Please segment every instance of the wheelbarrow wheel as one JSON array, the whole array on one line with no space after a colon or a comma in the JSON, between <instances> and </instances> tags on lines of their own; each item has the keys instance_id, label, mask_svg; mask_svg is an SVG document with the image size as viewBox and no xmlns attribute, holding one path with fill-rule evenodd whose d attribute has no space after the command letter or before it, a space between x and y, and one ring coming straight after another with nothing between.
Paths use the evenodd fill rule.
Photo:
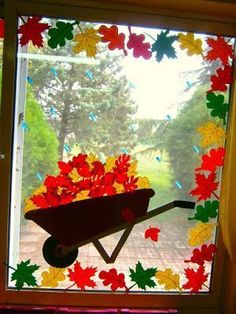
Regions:
<instances>
[{"instance_id":1,"label":"wheelbarrow wheel","mask_svg":"<svg viewBox=\"0 0 236 314\"><path fill-rule=\"evenodd\" d=\"M42 248L44 258L47 262L50 265L57 268L64 268L70 266L76 259L78 255L78 249L71 251L65 256L61 253L60 248L60 244L58 240L52 236L51 236L44 242L43 249Z\"/></svg>"}]
</instances>

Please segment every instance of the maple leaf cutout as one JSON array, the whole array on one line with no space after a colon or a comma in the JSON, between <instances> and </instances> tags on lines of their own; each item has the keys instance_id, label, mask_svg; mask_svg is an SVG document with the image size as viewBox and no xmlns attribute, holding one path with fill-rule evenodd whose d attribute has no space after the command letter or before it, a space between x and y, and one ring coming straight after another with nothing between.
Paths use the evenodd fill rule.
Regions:
<instances>
[{"instance_id":1,"label":"maple leaf cutout","mask_svg":"<svg viewBox=\"0 0 236 314\"><path fill-rule=\"evenodd\" d=\"M145 232L145 239L146 239L150 238L152 241L157 242L158 240L158 238L160 230L159 228L153 227L150 226Z\"/></svg>"},{"instance_id":2,"label":"maple leaf cutout","mask_svg":"<svg viewBox=\"0 0 236 314\"><path fill-rule=\"evenodd\" d=\"M43 38L41 33L50 28L49 24L45 23L40 23L40 22L42 18L37 16L33 16L35 17L29 17L26 23L20 26L18 30L18 34L21 34L20 41L20 45L23 46L27 44L28 44L30 40L34 45L39 47L43 47Z\"/></svg>"},{"instance_id":3,"label":"maple leaf cutout","mask_svg":"<svg viewBox=\"0 0 236 314\"><path fill-rule=\"evenodd\" d=\"M143 34L137 35L136 33L132 33L130 27L129 28L129 33L130 31L129 39L127 43L128 50L129 49L133 49L133 56L136 58L142 57L147 60L151 58L152 54L150 50L150 43L144 43L145 37Z\"/></svg>"},{"instance_id":4,"label":"maple leaf cutout","mask_svg":"<svg viewBox=\"0 0 236 314\"><path fill-rule=\"evenodd\" d=\"M199 266L198 270L196 272L192 269L189 268L185 269L185 275L188 280L183 286L184 289L190 289L190 292L193 293L198 293L202 288L203 284L207 281L208 275L209 274L204 274L205 270L204 266Z\"/></svg>"},{"instance_id":5,"label":"maple leaf cutout","mask_svg":"<svg viewBox=\"0 0 236 314\"><path fill-rule=\"evenodd\" d=\"M225 84L231 84L232 82L232 67L229 65L225 65L224 68L220 68L216 70L216 75L213 75L211 78L211 88L208 92L216 91L220 91L225 92L227 89L227 85Z\"/></svg>"},{"instance_id":6,"label":"maple leaf cutout","mask_svg":"<svg viewBox=\"0 0 236 314\"><path fill-rule=\"evenodd\" d=\"M49 267L47 271L42 272L41 277L42 275L42 279L41 286L44 287L49 287L53 288L58 287L59 283L57 282L61 281L64 281L66 277L65 277L64 273L66 269L67 268L59 268Z\"/></svg>"},{"instance_id":7,"label":"maple leaf cutout","mask_svg":"<svg viewBox=\"0 0 236 314\"><path fill-rule=\"evenodd\" d=\"M197 129L197 130L202 136L200 143L200 146L203 148L215 144L218 146L222 146L223 141L225 137L225 131L222 127L218 127L214 122L208 122L206 123Z\"/></svg>"},{"instance_id":8,"label":"maple leaf cutout","mask_svg":"<svg viewBox=\"0 0 236 314\"><path fill-rule=\"evenodd\" d=\"M68 268L68 272L69 272L68 276L70 280L70 281L74 281L73 285L69 287L67 288L69 288L75 285L82 290L86 289L85 288L85 286L94 288L96 285L96 283L90 278L94 276L97 270L97 268L95 267L87 267L83 269L78 261L76 261L74 265L74 270Z\"/></svg>"},{"instance_id":9,"label":"maple leaf cutout","mask_svg":"<svg viewBox=\"0 0 236 314\"><path fill-rule=\"evenodd\" d=\"M215 190L217 189L219 182L215 182L216 178L216 174L215 172L211 172L207 177L203 174L195 173L195 179L197 186L196 188L190 191L190 194L194 196L198 196L198 197L197 201L204 200L205 200L211 197L212 193L215 197L220 198L215 194Z\"/></svg>"},{"instance_id":10,"label":"maple leaf cutout","mask_svg":"<svg viewBox=\"0 0 236 314\"><path fill-rule=\"evenodd\" d=\"M192 255L190 259L191 260L186 260L184 261L185 263L190 262L195 263L199 265L204 265L205 261L210 262L212 261L216 252L216 245L214 244L206 245L208 244L203 244L200 249L197 249L197 248L192 251Z\"/></svg>"},{"instance_id":11,"label":"maple leaf cutout","mask_svg":"<svg viewBox=\"0 0 236 314\"><path fill-rule=\"evenodd\" d=\"M118 274L116 269L114 268L113 268L108 271L101 271L99 274L99 278L103 280L103 285L106 286L111 285L111 289L112 291L116 291L119 288L125 288L127 291L127 288L125 282L125 277L123 273Z\"/></svg>"},{"instance_id":12,"label":"maple leaf cutout","mask_svg":"<svg viewBox=\"0 0 236 314\"><path fill-rule=\"evenodd\" d=\"M188 245L193 247L194 246L198 246L203 244L207 241L211 240L212 236L212 233L217 224L213 223L197 223L195 227L189 229L188 234Z\"/></svg>"},{"instance_id":13,"label":"maple leaf cutout","mask_svg":"<svg viewBox=\"0 0 236 314\"><path fill-rule=\"evenodd\" d=\"M219 167L223 166L224 162L225 153L226 153L224 148L223 147L219 147L219 148L210 150L209 154L205 154L201 157L202 161L202 162L200 167L195 169L197 171L204 170L212 172L216 171L216 168Z\"/></svg>"},{"instance_id":14,"label":"maple leaf cutout","mask_svg":"<svg viewBox=\"0 0 236 314\"><path fill-rule=\"evenodd\" d=\"M223 37L218 36L216 39L212 38L207 38L206 42L211 49L207 52L206 59L210 61L213 61L219 59L222 61L223 65L225 65L229 63L229 59L233 57L233 46L227 42L225 40Z\"/></svg>"},{"instance_id":15,"label":"maple leaf cutout","mask_svg":"<svg viewBox=\"0 0 236 314\"><path fill-rule=\"evenodd\" d=\"M165 54L168 58L172 58L172 59L176 58L176 52L173 46L172 45L177 39L179 37L175 36L168 36L169 32L169 30L168 30L164 32L162 31L158 36L157 34L157 38L155 42L152 46L152 52L156 52L156 59L159 63L163 58Z\"/></svg>"},{"instance_id":16,"label":"maple leaf cutout","mask_svg":"<svg viewBox=\"0 0 236 314\"><path fill-rule=\"evenodd\" d=\"M129 268L130 272L130 276L131 280L137 284L139 288L146 290L146 286L150 287L151 288L156 286L156 284L152 278L153 277L154 277L157 271L157 269L155 268L150 268L144 269L140 261L137 262L135 270Z\"/></svg>"},{"instance_id":17,"label":"maple leaf cutout","mask_svg":"<svg viewBox=\"0 0 236 314\"><path fill-rule=\"evenodd\" d=\"M180 283L180 276L177 274L173 273L172 269L171 268L167 268L165 271L158 270L155 276L159 285L164 285L164 288L167 290L173 290L171 289L180 290L181 292Z\"/></svg>"},{"instance_id":18,"label":"maple leaf cutout","mask_svg":"<svg viewBox=\"0 0 236 314\"><path fill-rule=\"evenodd\" d=\"M102 39L100 40L103 42L109 42L108 47L111 50L117 49L121 50L122 49L125 55L127 55L127 51L125 49L125 43L124 45L125 38L125 34L123 33L118 34L118 27L115 25L108 27L104 25L101 25L98 30L99 34L103 35Z\"/></svg>"},{"instance_id":19,"label":"maple leaf cutout","mask_svg":"<svg viewBox=\"0 0 236 314\"><path fill-rule=\"evenodd\" d=\"M195 39L193 33L187 33L185 36L183 33L179 33L178 36L178 42L180 43L180 47L182 50L187 49L187 55L191 56L194 55L202 55L203 51L202 48L202 40L200 39Z\"/></svg>"},{"instance_id":20,"label":"maple leaf cutout","mask_svg":"<svg viewBox=\"0 0 236 314\"><path fill-rule=\"evenodd\" d=\"M97 46L96 48L97 43L101 41L101 37L99 36L98 35L98 31L96 30L92 27L86 29L81 33L77 34L74 38L74 40L76 43L76 44L73 49L73 50L75 53L79 53L83 51L85 51L87 56L90 57L95 57L97 50Z\"/></svg>"}]
</instances>

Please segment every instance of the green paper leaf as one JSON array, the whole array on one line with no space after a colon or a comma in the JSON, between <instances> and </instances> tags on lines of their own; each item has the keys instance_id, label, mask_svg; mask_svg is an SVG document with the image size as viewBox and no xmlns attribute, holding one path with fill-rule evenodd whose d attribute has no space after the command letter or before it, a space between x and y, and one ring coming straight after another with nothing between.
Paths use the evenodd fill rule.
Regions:
<instances>
[{"instance_id":1,"label":"green paper leaf","mask_svg":"<svg viewBox=\"0 0 236 314\"><path fill-rule=\"evenodd\" d=\"M204 206L200 205L196 207L197 212L196 212L194 217L188 218L190 220L197 220L202 222L205 223L209 221L209 218L216 218L217 216L217 211L219 207L219 201L215 200L213 201L208 201L204 202Z\"/></svg>"},{"instance_id":2,"label":"green paper leaf","mask_svg":"<svg viewBox=\"0 0 236 314\"><path fill-rule=\"evenodd\" d=\"M59 21L59 22L56 23L56 28L50 28L48 32L49 36L51 37L48 41L48 45L53 49L57 48L57 46L61 46L61 47L65 46L66 42L65 38L66 39L71 40L73 39L73 33L72 35L73 28L73 24L71 23L67 23Z\"/></svg>"},{"instance_id":3,"label":"green paper leaf","mask_svg":"<svg viewBox=\"0 0 236 314\"><path fill-rule=\"evenodd\" d=\"M17 269L12 273L11 277L11 281L17 280L16 281L15 286L17 290L19 290L26 284L29 286L37 286L36 278L33 275L33 273L40 267L37 265L30 265L30 259L25 262L21 261L21 263L19 264L17 264Z\"/></svg>"},{"instance_id":4,"label":"green paper leaf","mask_svg":"<svg viewBox=\"0 0 236 314\"><path fill-rule=\"evenodd\" d=\"M164 32L162 31L158 36L157 34L157 39L153 45L151 51L154 52L156 51L156 59L159 63L163 58L165 54L168 58L176 58L176 52L173 46L172 45L177 39L179 37L175 36L167 36L169 32L168 30Z\"/></svg>"},{"instance_id":5,"label":"green paper leaf","mask_svg":"<svg viewBox=\"0 0 236 314\"><path fill-rule=\"evenodd\" d=\"M227 113L229 109L229 105L228 103L224 103L224 96L222 95L216 95L215 93L211 92L209 93L208 93L206 97L208 101L207 104L207 108L210 109L214 109L211 111L211 115L214 117L219 117L221 120L222 118L225 125L226 112Z\"/></svg>"},{"instance_id":6,"label":"green paper leaf","mask_svg":"<svg viewBox=\"0 0 236 314\"><path fill-rule=\"evenodd\" d=\"M156 284L151 278L156 275L157 269L155 268L146 268L148 269L144 270L141 263L139 261L136 265L136 269L134 270L130 268L129 267L130 272L130 276L131 280L135 282L138 286L140 288L146 290L146 286L150 287L155 287L156 285Z\"/></svg>"}]
</instances>

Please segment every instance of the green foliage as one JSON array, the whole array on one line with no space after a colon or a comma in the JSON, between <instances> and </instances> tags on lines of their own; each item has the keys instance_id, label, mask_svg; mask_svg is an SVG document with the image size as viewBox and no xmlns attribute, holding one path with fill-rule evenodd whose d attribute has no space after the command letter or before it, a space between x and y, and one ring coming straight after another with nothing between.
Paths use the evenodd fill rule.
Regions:
<instances>
[{"instance_id":1,"label":"green foliage","mask_svg":"<svg viewBox=\"0 0 236 314\"><path fill-rule=\"evenodd\" d=\"M12 281L16 280L15 286L17 290L21 290L25 283L26 284L29 286L33 286L31 287L37 286L36 278L33 275L34 272L39 269L39 266L34 264L35 265L30 265L30 259L25 262L21 261L20 264L17 264L17 269L12 273L11 277L11 281Z\"/></svg>"},{"instance_id":2,"label":"green foliage","mask_svg":"<svg viewBox=\"0 0 236 314\"><path fill-rule=\"evenodd\" d=\"M196 207L197 212L195 213L194 217L188 218L190 220L197 220L202 222L205 223L209 221L209 218L216 218L217 216L217 211L219 207L219 201L215 200L213 201L208 201L204 202L204 206L200 205Z\"/></svg>"},{"instance_id":3,"label":"green foliage","mask_svg":"<svg viewBox=\"0 0 236 314\"><path fill-rule=\"evenodd\" d=\"M73 39L73 35L72 30L73 32L73 26L71 23L67 23L60 21L56 23L56 27L54 28L50 28L48 32L48 34L50 37L50 39L48 41L48 45L53 49L57 48L57 46L65 46L66 42L66 39L71 40Z\"/></svg>"},{"instance_id":4,"label":"green foliage","mask_svg":"<svg viewBox=\"0 0 236 314\"><path fill-rule=\"evenodd\" d=\"M35 175L39 172L44 176L48 174L52 174L56 171L57 167L58 156L57 152L58 146L58 141L55 134L49 125L45 118L42 110L39 106L34 97L31 89L28 89L26 99L26 103L25 120L30 130L25 131L24 138L23 163L22 176L22 198L23 200L27 197L39 186L40 182Z\"/></svg>"},{"instance_id":5,"label":"green foliage","mask_svg":"<svg viewBox=\"0 0 236 314\"><path fill-rule=\"evenodd\" d=\"M215 93L211 92L207 94L207 108L212 109L211 114L214 117L219 117L221 120L222 118L225 125L225 123L226 115L229 109L229 105L228 103L224 103L224 95L216 95Z\"/></svg>"},{"instance_id":6,"label":"green foliage","mask_svg":"<svg viewBox=\"0 0 236 314\"><path fill-rule=\"evenodd\" d=\"M157 271L157 268L147 268L145 271L140 261L136 265L136 266L135 270L129 268L130 272L130 276L131 280L137 284L139 288L146 290L146 286L151 288L156 286L156 284L153 279L150 278L154 277Z\"/></svg>"},{"instance_id":7,"label":"green foliage","mask_svg":"<svg viewBox=\"0 0 236 314\"><path fill-rule=\"evenodd\" d=\"M176 52L173 46L171 45L177 40L177 36L168 36L169 31L168 30L166 31L161 31L161 32L158 36L157 34L157 39L153 45L152 46L152 52L155 52L156 50L156 59L159 63L163 58L165 54L168 58L176 58Z\"/></svg>"}]
</instances>

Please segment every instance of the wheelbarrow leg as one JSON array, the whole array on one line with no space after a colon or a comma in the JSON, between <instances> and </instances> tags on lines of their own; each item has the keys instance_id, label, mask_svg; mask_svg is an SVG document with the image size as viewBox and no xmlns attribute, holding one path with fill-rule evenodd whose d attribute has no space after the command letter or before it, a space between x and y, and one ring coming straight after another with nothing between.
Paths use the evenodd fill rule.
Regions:
<instances>
[{"instance_id":1,"label":"wheelbarrow leg","mask_svg":"<svg viewBox=\"0 0 236 314\"><path fill-rule=\"evenodd\" d=\"M134 225L131 225L125 229L121 237L113 251L111 255L112 256L109 256L99 240L100 239L94 239L92 242L104 260L107 264L112 263L114 263L118 255L125 243L128 237L132 230Z\"/></svg>"}]
</instances>

